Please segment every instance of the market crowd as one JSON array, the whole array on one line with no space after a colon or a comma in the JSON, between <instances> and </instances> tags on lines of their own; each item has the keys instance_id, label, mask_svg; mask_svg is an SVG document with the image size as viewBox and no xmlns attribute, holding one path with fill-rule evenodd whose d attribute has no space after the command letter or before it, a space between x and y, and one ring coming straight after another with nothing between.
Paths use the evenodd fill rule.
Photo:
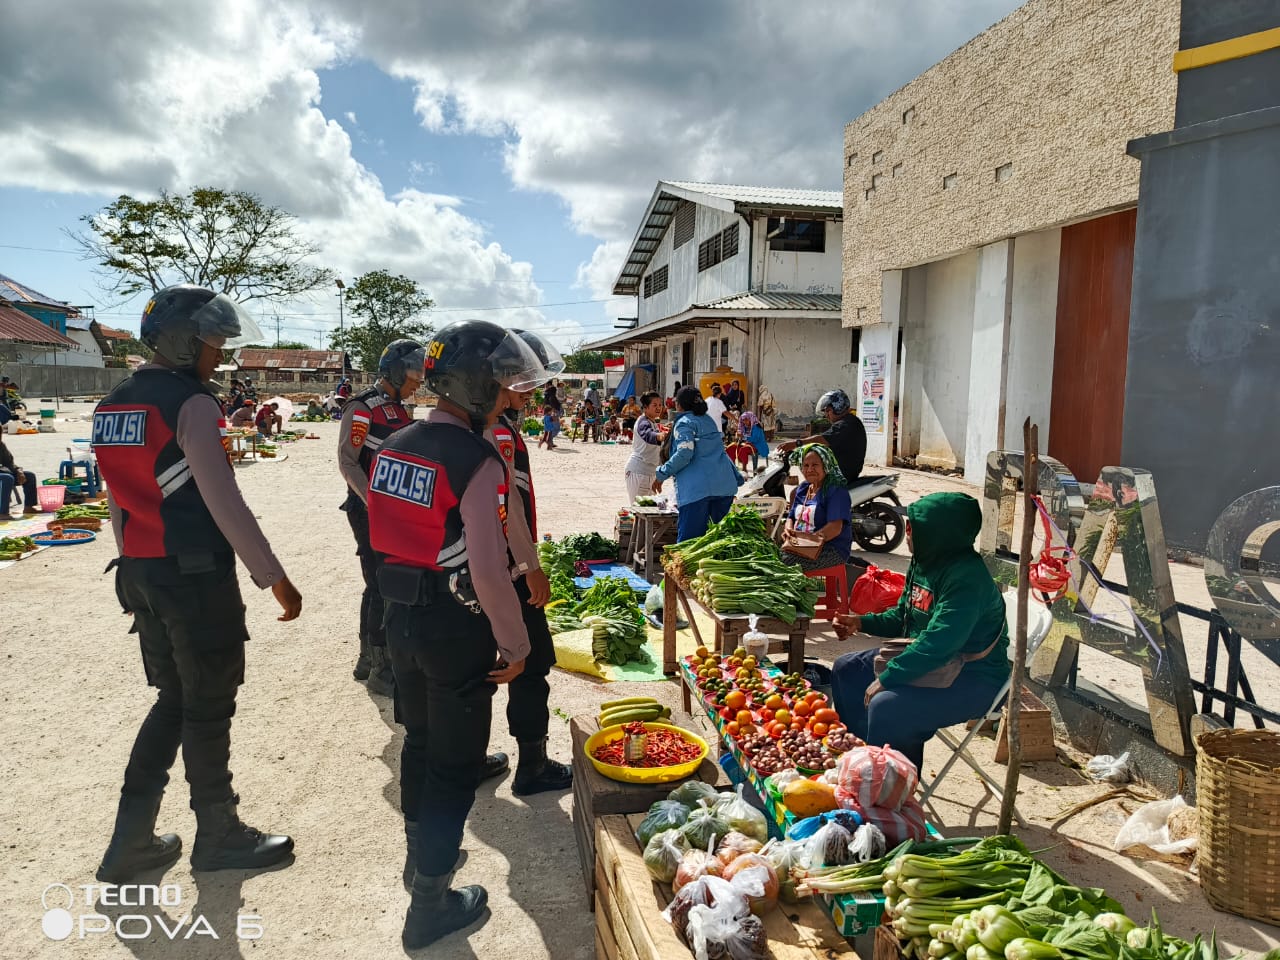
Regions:
<instances>
[{"instance_id":1,"label":"market crowd","mask_svg":"<svg viewBox=\"0 0 1280 960\"><path fill-rule=\"evenodd\" d=\"M728 513L748 468L768 461L777 410L764 387L752 412L738 380L709 390L679 385L671 396L605 397L593 382L578 402L555 381L565 364L553 346L536 334L473 320L448 325L427 344L398 339L383 350L374 386L341 394L338 463L363 583L354 678L394 700L396 718L405 728L399 785L406 846L402 879L411 896L401 940L407 949L421 948L482 918L488 896L483 886L451 884L465 825L480 781L506 773L511 759L488 749L495 693L507 687L507 725L518 746L512 789L518 797L570 787L571 767L547 755L549 673L555 657L545 612L551 588L538 560L536 498L524 423L535 392L541 388L542 441L553 450L557 433L634 445L624 470L632 501L673 484L680 541L701 536ZM223 351L260 337L255 322L229 296L183 284L156 292L144 311L140 335L156 355L98 404L93 425L95 450L107 486L118 557L113 563L117 596L139 637L145 674L157 697L140 726L123 776L115 826L96 878L114 884L174 863L183 849L177 834L156 834L156 820L171 767L181 749L197 826L190 860L196 870L256 869L284 862L292 855L293 839L242 822L229 764L231 720L244 676L246 623L235 566L238 556L256 587L271 590L285 622L301 616L302 600L238 490L221 425L255 407L258 429L279 428L271 403L258 407L253 381L235 382L223 405L209 387ZM981 714L1006 676L1004 604L973 547L980 519L976 500L959 494L937 494L907 508L907 537L914 556L898 606L874 616L842 615L836 630L909 640L901 649L845 655L834 666L836 708L852 731L873 744L894 744L919 766L924 743L939 727ZM777 448L784 459L796 452L803 478L789 502L781 550L788 561L813 572L850 563L855 517L850 489L861 473L867 438L845 392L825 392L816 406L828 429ZM413 419L404 403L423 385L437 400L425 419Z\"/></svg>"}]
</instances>

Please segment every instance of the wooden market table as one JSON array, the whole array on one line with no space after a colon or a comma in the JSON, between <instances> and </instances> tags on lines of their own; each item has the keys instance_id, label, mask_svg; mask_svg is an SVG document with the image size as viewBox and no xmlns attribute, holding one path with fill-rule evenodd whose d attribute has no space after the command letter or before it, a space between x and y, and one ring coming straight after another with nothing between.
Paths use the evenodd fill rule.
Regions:
<instances>
[{"instance_id":1,"label":"wooden market table","mask_svg":"<svg viewBox=\"0 0 1280 960\"><path fill-rule=\"evenodd\" d=\"M662 547L676 542L678 513L655 507L637 506L632 511L634 522L630 543L632 567L635 571L643 575L648 582L656 583L661 571L661 566L659 554Z\"/></svg>"},{"instance_id":2,"label":"wooden market table","mask_svg":"<svg viewBox=\"0 0 1280 960\"><path fill-rule=\"evenodd\" d=\"M677 583L676 578L669 575L664 578L663 637L663 672L669 675L677 673L676 637L678 616L677 607L682 608L700 644L724 654L729 654L738 646L742 637L749 629L748 614L720 614L710 609L691 591ZM800 616L791 625L777 618L758 616L758 629L768 635L785 634L787 639L771 640L768 653L787 653L788 672L799 673L804 670L804 644L811 618ZM704 643L694 613L695 609L702 611L715 625L714 643Z\"/></svg>"},{"instance_id":3,"label":"wooden market table","mask_svg":"<svg viewBox=\"0 0 1280 960\"><path fill-rule=\"evenodd\" d=\"M593 908L595 903L596 837L599 818L609 815L643 813L656 801L665 799L677 783L643 784L624 783L607 778L598 772L586 756L584 746L588 738L599 730L596 716L578 716L571 719L573 786L573 823L586 886L588 907ZM699 767L695 777L722 789L730 785L730 780L712 756L707 756ZM696 729L691 715L675 712L666 722L691 731Z\"/></svg>"},{"instance_id":4,"label":"wooden market table","mask_svg":"<svg viewBox=\"0 0 1280 960\"><path fill-rule=\"evenodd\" d=\"M596 960L687 960L692 954L661 914L673 897L670 886L654 881L646 868L635 833L643 814L604 816L597 821L595 874ZM826 960L855 956L852 946L837 931L815 903L802 901L796 904L780 903L764 911L761 920L768 939L767 957L776 960Z\"/></svg>"}]
</instances>

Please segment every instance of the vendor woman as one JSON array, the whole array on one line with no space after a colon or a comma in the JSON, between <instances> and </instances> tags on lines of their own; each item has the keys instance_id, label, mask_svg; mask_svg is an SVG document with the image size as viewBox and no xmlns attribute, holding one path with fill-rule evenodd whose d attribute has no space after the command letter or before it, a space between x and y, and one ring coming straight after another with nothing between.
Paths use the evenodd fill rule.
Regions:
<instances>
[{"instance_id":1,"label":"vendor woman","mask_svg":"<svg viewBox=\"0 0 1280 960\"><path fill-rule=\"evenodd\" d=\"M844 565L848 562L852 545L852 515L850 494L831 448L818 444L812 444L801 449L801 471L804 479L798 487L788 511L782 548L782 561L809 571ZM813 558L790 552L796 532L816 536L822 540L821 551Z\"/></svg>"},{"instance_id":2,"label":"vendor woman","mask_svg":"<svg viewBox=\"0 0 1280 960\"><path fill-rule=\"evenodd\" d=\"M852 732L873 746L891 745L921 769L925 743L941 728L983 716L1008 678L1006 607L997 587L973 544L982 524L979 502L966 494L945 492L922 497L907 508L906 539L913 556L901 599L893 609L873 616L840 615L836 621L836 634L843 639L852 631L911 641L902 652L885 663L876 648L843 656L835 660L832 683L835 707Z\"/></svg>"}]
</instances>

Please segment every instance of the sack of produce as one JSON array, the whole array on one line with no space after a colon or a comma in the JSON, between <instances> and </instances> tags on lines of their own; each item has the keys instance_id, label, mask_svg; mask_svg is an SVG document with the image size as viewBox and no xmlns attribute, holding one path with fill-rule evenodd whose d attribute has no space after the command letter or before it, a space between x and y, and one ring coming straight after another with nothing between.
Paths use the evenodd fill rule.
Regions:
<instances>
[{"instance_id":1,"label":"sack of produce","mask_svg":"<svg viewBox=\"0 0 1280 960\"><path fill-rule=\"evenodd\" d=\"M837 766L838 774L836 796L841 808L865 810L874 807L897 811L914 793L919 779L914 765L901 753L889 747L862 745L840 755Z\"/></svg>"},{"instance_id":2,"label":"sack of produce","mask_svg":"<svg viewBox=\"0 0 1280 960\"><path fill-rule=\"evenodd\" d=\"M726 867L723 876L738 891L749 898L751 912L761 916L766 909L776 903L779 895L779 880L776 870L769 861L758 853L744 853L737 858Z\"/></svg>"},{"instance_id":3,"label":"sack of produce","mask_svg":"<svg viewBox=\"0 0 1280 960\"><path fill-rule=\"evenodd\" d=\"M905 576L898 572L869 565L853 584L850 590L849 602L850 612L860 615L876 614L888 610L897 604L905 586Z\"/></svg>"},{"instance_id":4,"label":"sack of produce","mask_svg":"<svg viewBox=\"0 0 1280 960\"><path fill-rule=\"evenodd\" d=\"M806 842L806 864L813 868L845 865L854 862L850 846L853 834L839 823L829 822L820 827Z\"/></svg>"},{"instance_id":5,"label":"sack of produce","mask_svg":"<svg viewBox=\"0 0 1280 960\"><path fill-rule=\"evenodd\" d=\"M719 793L714 786L700 780L692 779L682 783L672 790L667 799L681 803L690 808L691 810L699 806L700 801L707 800L709 804L713 804L719 799Z\"/></svg>"},{"instance_id":6,"label":"sack of produce","mask_svg":"<svg viewBox=\"0 0 1280 960\"><path fill-rule=\"evenodd\" d=\"M688 911L687 938L696 960L763 960L767 952L767 936L759 918L751 913L746 898L733 893L719 897L712 906L695 905Z\"/></svg>"},{"instance_id":7,"label":"sack of produce","mask_svg":"<svg viewBox=\"0 0 1280 960\"><path fill-rule=\"evenodd\" d=\"M757 840L762 844L769 839L768 822L763 812L749 803L743 796L743 785L739 784L733 794L723 793L713 809L724 821L730 829L744 834Z\"/></svg>"},{"instance_id":8,"label":"sack of produce","mask_svg":"<svg viewBox=\"0 0 1280 960\"><path fill-rule=\"evenodd\" d=\"M690 851L688 842L678 830L672 829L654 834L644 848L643 857L646 866L653 877L661 883L671 883L674 879L685 854Z\"/></svg>"},{"instance_id":9,"label":"sack of produce","mask_svg":"<svg viewBox=\"0 0 1280 960\"><path fill-rule=\"evenodd\" d=\"M909 839L918 841L926 839L927 833L923 808L915 798L911 797L896 809L881 807L861 807L853 800L844 799L840 802L847 810L857 813L866 823L873 824L880 829L888 846L893 847Z\"/></svg>"},{"instance_id":10,"label":"sack of produce","mask_svg":"<svg viewBox=\"0 0 1280 960\"><path fill-rule=\"evenodd\" d=\"M792 869L805 867L805 845L803 841L773 839L759 851L774 868L779 880L779 898L785 902L790 903L798 902L799 897L796 891L796 883L792 875Z\"/></svg>"},{"instance_id":11,"label":"sack of produce","mask_svg":"<svg viewBox=\"0 0 1280 960\"><path fill-rule=\"evenodd\" d=\"M716 857L726 866L743 854L758 852L762 846L760 842L737 831L731 831L722 838L715 852Z\"/></svg>"},{"instance_id":12,"label":"sack of produce","mask_svg":"<svg viewBox=\"0 0 1280 960\"><path fill-rule=\"evenodd\" d=\"M887 852L887 842L885 836L878 826L873 823L865 823L854 832L850 848L856 862L863 863L879 859L885 856Z\"/></svg>"},{"instance_id":13,"label":"sack of produce","mask_svg":"<svg viewBox=\"0 0 1280 960\"><path fill-rule=\"evenodd\" d=\"M715 905L720 900L729 899L738 901L741 911L744 915L749 913L749 905L744 896L734 890L729 884L718 875L706 875L691 882L678 889L672 901L662 913L663 918L670 922L680 939L688 946L690 945L688 930L690 911L695 907L706 907Z\"/></svg>"},{"instance_id":14,"label":"sack of produce","mask_svg":"<svg viewBox=\"0 0 1280 960\"><path fill-rule=\"evenodd\" d=\"M641 845L646 846L655 834L663 831L682 828L687 821L691 811L687 805L671 800L661 800L651 805L646 816L637 829L636 836Z\"/></svg>"},{"instance_id":15,"label":"sack of produce","mask_svg":"<svg viewBox=\"0 0 1280 960\"><path fill-rule=\"evenodd\" d=\"M687 885L706 876L721 877L724 867L709 849L690 849L681 859L672 881L673 889L677 893Z\"/></svg>"},{"instance_id":16,"label":"sack of produce","mask_svg":"<svg viewBox=\"0 0 1280 960\"><path fill-rule=\"evenodd\" d=\"M682 830L691 847L697 850L713 850L717 842L730 831L731 827L719 812L719 808L709 808L704 799L699 806L690 813Z\"/></svg>"},{"instance_id":17,"label":"sack of produce","mask_svg":"<svg viewBox=\"0 0 1280 960\"><path fill-rule=\"evenodd\" d=\"M786 839L791 840L807 840L823 826L829 823L838 823L846 829L852 835L863 822L860 814L852 810L845 810L841 809L824 813L811 817L796 821L787 828Z\"/></svg>"}]
</instances>

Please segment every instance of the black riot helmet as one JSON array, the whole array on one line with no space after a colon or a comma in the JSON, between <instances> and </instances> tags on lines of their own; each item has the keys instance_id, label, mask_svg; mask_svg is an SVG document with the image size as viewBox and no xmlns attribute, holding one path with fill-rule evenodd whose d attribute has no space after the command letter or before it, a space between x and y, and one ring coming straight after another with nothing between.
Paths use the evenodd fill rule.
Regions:
<instances>
[{"instance_id":1,"label":"black riot helmet","mask_svg":"<svg viewBox=\"0 0 1280 960\"><path fill-rule=\"evenodd\" d=\"M503 327L487 321L468 320L451 324L436 333L426 348L425 385L432 393L468 411L473 430L482 430L498 399L501 389L530 390L549 378L533 350L520 337L512 335Z\"/></svg>"},{"instance_id":2,"label":"black riot helmet","mask_svg":"<svg viewBox=\"0 0 1280 960\"><path fill-rule=\"evenodd\" d=\"M565 370L566 364L557 348L543 337L534 332L520 329L512 328L510 332L521 338L532 349L550 378L561 373Z\"/></svg>"},{"instance_id":3,"label":"black riot helmet","mask_svg":"<svg viewBox=\"0 0 1280 960\"><path fill-rule=\"evenodd\" d=\"M262 335L257 323L230 297L207 288L189 284L179 284L156 291L144 309L140 331L141 340L178 369L193 367L200 354L202 342L222 349L231 349L260 339Z\"/></svg>"},{"instance_id":4,"label":"black riot helmet","mask_svg":"<svg viewBox=\"0 0 1280 960\"><path fill-rule=\"evenodd\" d=\"M380 376L388 381L398 391L405 385L408 375L416 371L419 377L423 375L426 355L425 348L421 343L411 339L397 339L386 345L380 357L378 367Z\"/></svg>"}]
</instances>

